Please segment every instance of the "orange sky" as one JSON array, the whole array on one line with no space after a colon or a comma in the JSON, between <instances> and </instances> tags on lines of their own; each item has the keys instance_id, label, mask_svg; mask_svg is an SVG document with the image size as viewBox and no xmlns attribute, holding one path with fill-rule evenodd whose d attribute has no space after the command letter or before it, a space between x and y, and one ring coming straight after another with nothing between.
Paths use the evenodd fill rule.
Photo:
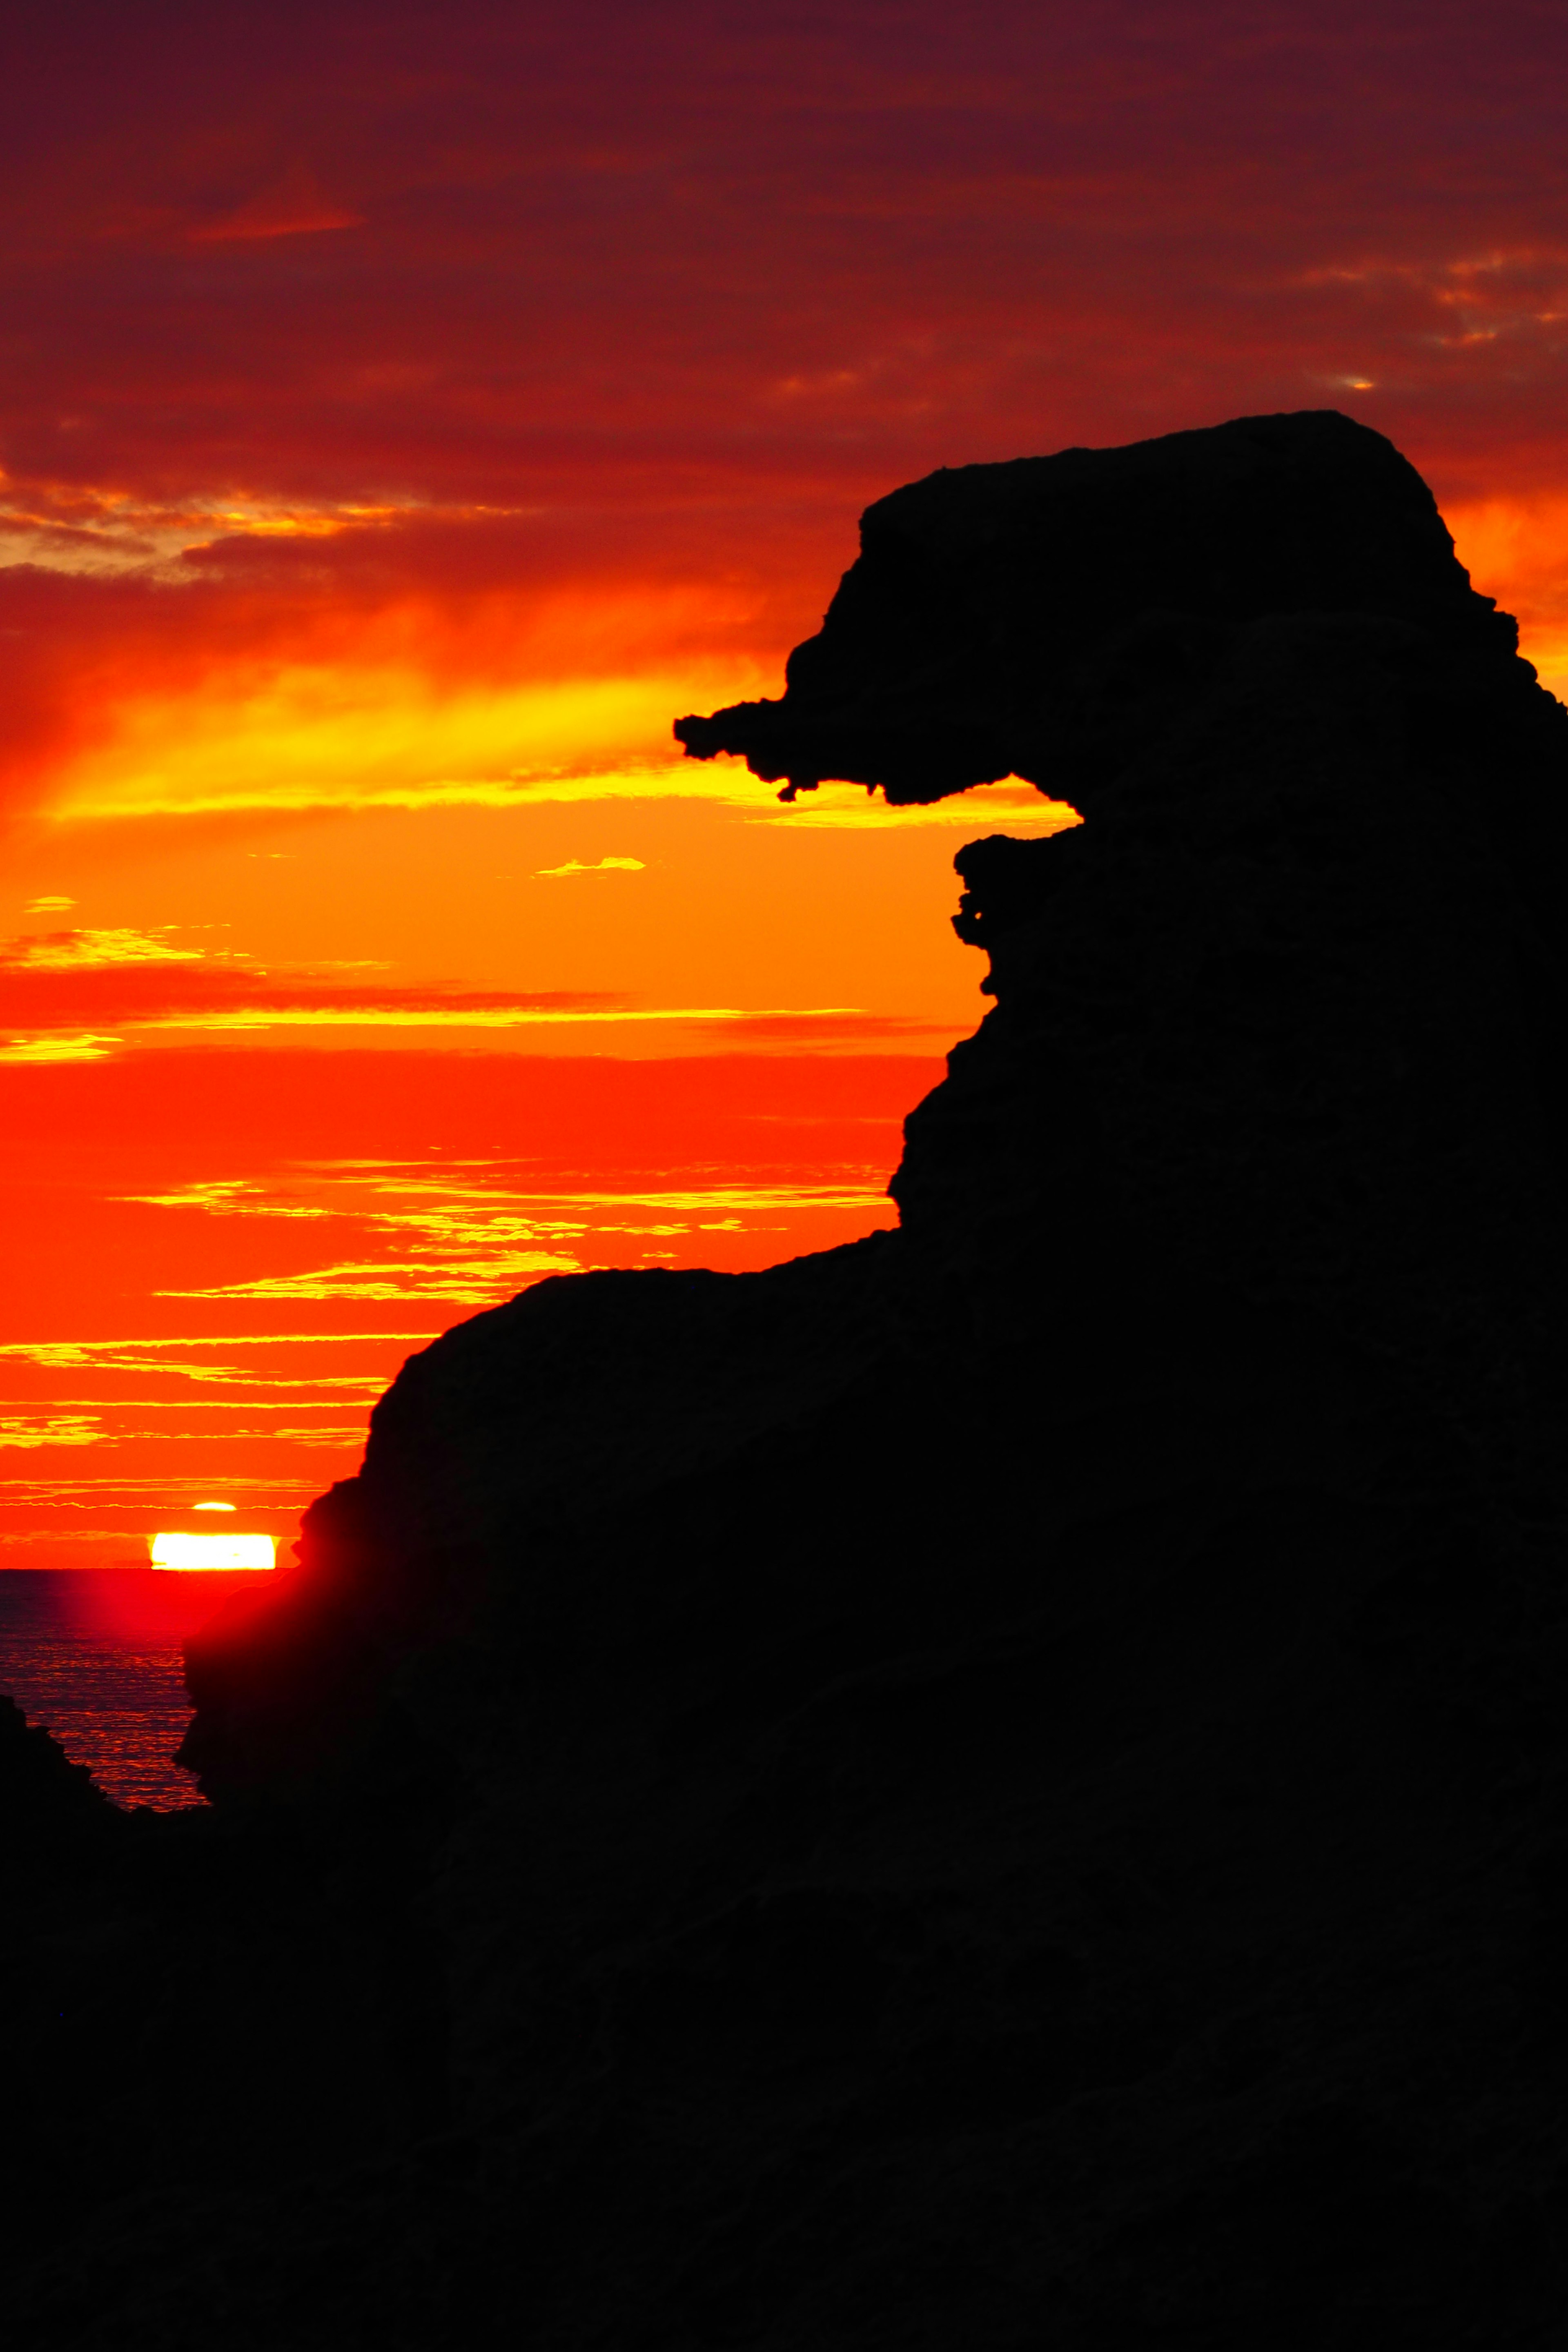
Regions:
<instances>
[{"instance_id":1,"label":"orange sky","mask_svg":"<svg viewBox=\"0 0 1568 2352\"><path fill-rule=\"evenodd\" d=\"M764 1262L881 1223L900 1118L981 1012L979 960L951 935L952 849L978 831L1062 821L1039 795L1009 786L896 818L847 787L786 812L740 770L676 761L670 719L780 686L784 653L820 618L867 500L936 465L1137 437L1251 410L1337 404L1391 435L1431 479L1478 584L1522 615L1526 653L1568 688L1568 440L1562 424L1568 266L1563 20L1550 5L369 5L115 8L67 2L8 36L9 128L0 172L0 1121L6 1276L0 1315L0 1559L16 1566L127 1557L163 1510L210 1492L283 1535L309 1495L353 1466L368 1401L418 1338L557 1266Z\"/></svg>"}]
</instances>

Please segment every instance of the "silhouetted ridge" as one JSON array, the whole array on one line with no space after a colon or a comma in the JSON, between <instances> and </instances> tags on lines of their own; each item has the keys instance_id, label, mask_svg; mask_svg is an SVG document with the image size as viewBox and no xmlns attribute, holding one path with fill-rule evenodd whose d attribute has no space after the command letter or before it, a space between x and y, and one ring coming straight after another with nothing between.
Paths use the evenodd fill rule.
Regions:
<instances>
[{"instance_id":1,"label":"silhouetted ridge","mask_svg":"<svg viewBox=\"0 0 1568 2352\"><path fill-rule=\"evenodd\" d=\"M1087 822L1045 840L981 839L960 852L959 935L986 952L994 1006L905 1126L898 1231L755 1274L605 1273L545 1282L415 1356L374 1411L363 1466L306 1515L299 1570L251 1592L190 1646L187 1748L214 1811L148 1837L100 1933L39 1962L45 1991L89 1979L130 2074L84 2066L44 2195L63 2249L40 2266L26 2223L12 2264L34 2340L105 2351L338 2352L339 2346L935 2352L1385 2352L1552 2345L1568 2295L1568 717L1510 650L1512 625L1468 591L1425 487L1384 441L1339 417L1308 415L932 478L870 510L866 555L744 747L765 772L798 711L816 773L873 773L906 798L1008 765L1078 800ZM140 2205L75 2148L101 2149L174 2078L179 2120Z\"/></svg>"},{"instance_id":2,"label":"silhouetted ridge","mask_svg":"<svg viewBox=\"0 0 1568 2352\"><path fill-rule=\"evenodd\" d=\"M47 1728L29 1725L22 1710L10 1696L0 1696L0 1864L15 1883L16 1874L55 1869L89 1853L103 1852L123 1824L117 1808L95 1784L87 1767L72 1763Z\"/></svg>"},{"instance_id":3,"label":"silhouetted ridge","mask_svg":"<svg viewBox=\"0 0 1568 2352\"><path fill-rule=\"evenodd\" d=\"M1333 411L1258 417L1124 446L942 470L873 504L861 519L861 555L842 580L819 634L793 653L784 698L743 704L675 727L689 755L742 754L757 775L800 791L829 777L882 786L889 803L924 803L1013 772L1078 803L1203 678L1235 626L1277 614L1361 613L1411 622L1440 640L1449 658L1495 663L1516 651L1517 626L1470 589L1426 484L1384 437Z\"/></svg>"}]
</instances>

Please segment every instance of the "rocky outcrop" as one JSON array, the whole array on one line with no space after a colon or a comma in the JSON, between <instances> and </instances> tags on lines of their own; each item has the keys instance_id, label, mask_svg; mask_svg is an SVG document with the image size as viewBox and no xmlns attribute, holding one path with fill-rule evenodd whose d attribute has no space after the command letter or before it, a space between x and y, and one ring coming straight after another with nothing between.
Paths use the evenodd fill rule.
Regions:
<instances>
[{"instance_id":1,"label":"rocky outcrop","mask_svg":"<svg viewBox=\"0 0 1568 2352\"><path fill-rule=\"evenodd\" d=\"M110 2207L28 2291L58 2342L292 2345L1204 2347L1545 2344L1562 2312L1568 2176L1568 1742L1562 1589L1568 1360L1563 814L1568 719L1512 652L1511 625L1470 592L1424 486L1384 441L1339 417L1303 416L933 478L870 510L864 554L778 702L682 723L687 740L801 783L844 774L913 799L1012 770L1076 800L1080 828L963 850L960 933L989 954L995 1008L908 1125L897 1233L754 1276L603 1275L543 1284L414 1358L374 1414L363 1469L309 1515L299 1569L192 1646L193 1761L216 1806L201 1850L138 1933L231 1955L268 1919L277 1959L247 2012L276 2072L308 2034L321 2157L267 2124L268 2171L170 2188L126 2230Z\"/></svg>"},{"instance_id":2,"label":"rocky outcrop","mask_svg":"<svg viewBox=\"0 0 1568 2352\"><path fill-rule=\"evenodd\" d=\"M47 1728L30 1725L14 1699L0 1695L0 1867L12 1885L69 1872L83 1855L106 1853L124 1829L124 1818L92 1781L88 1767L72 1764Z\"/></svg>"},{"instance_id":3,"label":"rocky outcrop","mask_svg":"<svg viewBox=\"0 0 1568 2352\"><path fill-rule=\"evenodd\" d=\"M1354 614L1406 624L1452 659L1497 667L1517 651L1516 625L1471 590L1426 485L1387 440L1332 411L1253 418L1131 446L941 471L876 502L861 519L861 555L842 581L819 633L790 656L785 696L679 721L675 731L693 757L741 754L761 778L786 782L785 799L830 777L880 786L890 803L923 803L1015 772L1079 805L1201 694L1236 632L1267 617Z\"/></svg>"}]
</instances>

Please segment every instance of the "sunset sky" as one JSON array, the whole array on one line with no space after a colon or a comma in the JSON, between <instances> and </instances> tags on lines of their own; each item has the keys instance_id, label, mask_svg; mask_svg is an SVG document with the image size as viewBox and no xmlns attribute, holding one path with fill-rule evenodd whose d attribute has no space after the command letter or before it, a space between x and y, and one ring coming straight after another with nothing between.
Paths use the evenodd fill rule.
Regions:
<instances>
[{"instance_id":1,"label":"sunset sky","mask_svg":"<svg viewBox=\"0 0 1568 2352\"><path fill-rule=\"evenodd\" d=\"M1568 690L1568 19L1558 5L735 5L88 6L13 11L0 47L0 1086L5 1280L0 1297L0 1565L102 1564L135 1557L161 1517L213 1496L283 1538L313 1492L354 1467L369 1404L411 1347L542 1275L600 1264L756 1265L884 1223L900 1120L983 1011L981 960L952 937L952 850L978 832L1058 824L1063 811L1016 783L898 817L846 786L787 811L735 764L680 762L670 720L781 687L784 653L817 625L870 499L937 466L1136 438L1247 412L1333 405L1391 435L1430 480L1477 585L1515 612L1545 682Z\"/></svg>"}]
</instances>

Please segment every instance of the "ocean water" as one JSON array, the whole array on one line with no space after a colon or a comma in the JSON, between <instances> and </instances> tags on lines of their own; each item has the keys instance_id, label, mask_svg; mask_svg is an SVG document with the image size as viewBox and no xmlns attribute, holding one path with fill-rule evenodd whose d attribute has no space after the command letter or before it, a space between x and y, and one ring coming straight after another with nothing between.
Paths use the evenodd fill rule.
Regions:
<instances>
[{"instance_id":1,"label":"ocean water","mask_svg":"<svg viewBox=\"0 0 1568 2352\"><path fill-rule=\"evenodd\" d=\"M264 1579L266 1571L184 1574L132 1570L16 1570L0 1572L0 1690L14 1698L31 1724L47 1726L72 1760L88 1766L100 1787L119 1804L172 1811L201 1803L193 1778L172 1760L193 1713L183 1685L183 1643L233 1592Z\"/></svg>"}]
</instances>

